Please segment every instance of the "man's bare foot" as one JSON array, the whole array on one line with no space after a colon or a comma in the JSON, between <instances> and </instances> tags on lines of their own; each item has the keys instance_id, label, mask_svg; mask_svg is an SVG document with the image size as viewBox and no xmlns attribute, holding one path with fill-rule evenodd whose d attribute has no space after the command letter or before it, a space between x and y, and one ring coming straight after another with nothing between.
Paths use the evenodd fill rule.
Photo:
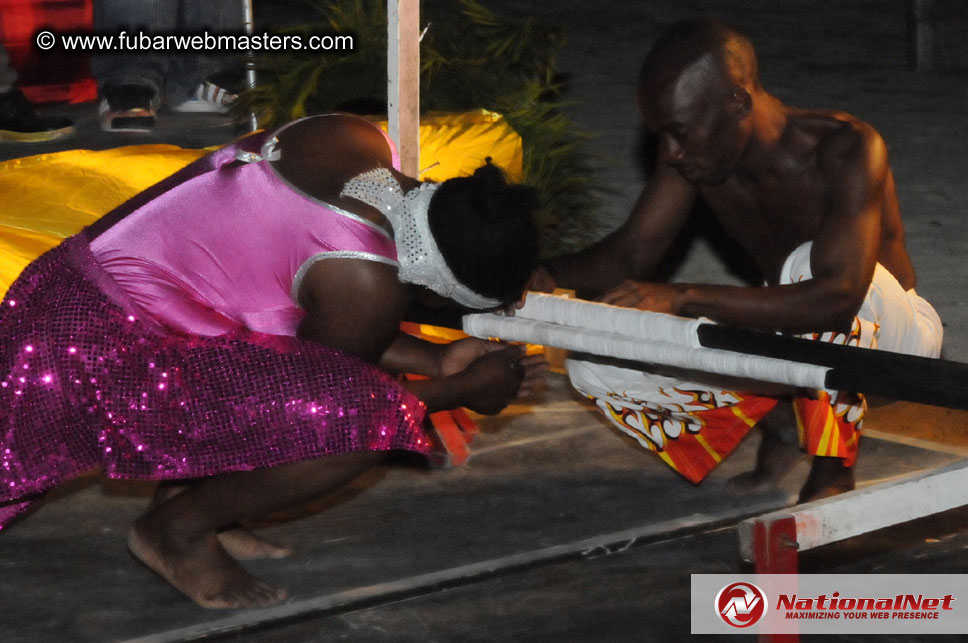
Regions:
<instances>
[{"instance_id":1,"label":"man's bare foot","mask_svg":"<svg viewBox=\"0 0 968 643\"><path fill-rule=\"evenodd\" d=\"M740 495L775 488L779 483L793 468L801 458L802 454L796 444L790 444L778 438L773 431L764 430L758 450L756 465L753 471L749 471L730 478L726 483L725 487L727 492L733 495Z\"/></svg>"},{"instance_id":2,"label":"man's bare foot","mask_svg":"<svg viewBox=\"0 0 968 643\"><path fill-rule=\"evenodd\" d=\"M245 527L239 526L218 531L218 539L228 554L237 560L275 559L291 556L292 550L290 546L278 544L263 538Z\"/></svg>"},{"instance_id":3,"label":"man's bare foot","mask_svg":"<svg viewBox=\"0 0 968 643\"><path fill-rule=\"evenodd\" d=\"M841 458L831 457L815 456L811 468L808 478L800 492L798 503L803 503L837 495L855 488L854 468L845 466Z\"/></svg>"},{"instance_id":4,"label":"man's bare foot","mask_svg":"<svg viewBox=\"0 0 968 643\"><path fill-rule=\"evenodd\" d=\"M248 574L225 550L214 533L194 542L184 542L162 534L160 530L149 528L147 516L138 520L129 533L128 546L134 556L203 608L224 609L266 607L280 603L288 597L288 593Z\"/></svg>"}]
</instances>

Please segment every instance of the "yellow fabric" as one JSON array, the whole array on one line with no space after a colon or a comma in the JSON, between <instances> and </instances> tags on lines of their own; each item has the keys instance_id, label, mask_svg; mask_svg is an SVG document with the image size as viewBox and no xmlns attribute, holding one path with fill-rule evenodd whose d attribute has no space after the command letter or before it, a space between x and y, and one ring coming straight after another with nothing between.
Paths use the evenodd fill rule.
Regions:
<instances>
[{"instance_id":1,"label":"yellow fabric","mask_svg":"<svg viewBox=\"0 0 968 643\"><path fill-rule=\"evenodd\" d=\"M427 181L442 181L448 178L469 175L484 163L489 155L493 163L505 170L511 182L521 182L523 175L523 147L521 139L501 114L481 109L457 114L431 114L422 116L420 126L420 166L423 171L419 179ZM387 121L374 121L382 130L387 131Z\"/></svg>"},{"instance_id":2,"label":"yellow fabric","mask_svg":"<svg viewBox=\"0 0 968 643\"><path fill-rule=\"evenodd\" d=\"M170 175L209 151L185 149L170 145L139 145L99 151L75 150L16 159L0 163L0 292L4 292L30 261L141 191ZM466 113L433 115L423 117L420 130L422 166L434 165L420 179L437 181L472 173L488 156L507 171L512 181L519 181L522 175L522 147L520 138L500 115L482 109ZM386 121L378 124L386 130Z\"/></svg>"},{"instance_id":3,"label":"yellow fabric","mask_svg":"<svg viewBox=\"0 0 968 643\"><path fill-rule=\"evenodd\" d=\"M75 233L135 194L159 181L204 154L206 150L186 150L170 145L142 145L98 151L78 150L27 157L0 163L0 290L5 291L28 263L63 239Z\"/></svg>"}]
</instances>

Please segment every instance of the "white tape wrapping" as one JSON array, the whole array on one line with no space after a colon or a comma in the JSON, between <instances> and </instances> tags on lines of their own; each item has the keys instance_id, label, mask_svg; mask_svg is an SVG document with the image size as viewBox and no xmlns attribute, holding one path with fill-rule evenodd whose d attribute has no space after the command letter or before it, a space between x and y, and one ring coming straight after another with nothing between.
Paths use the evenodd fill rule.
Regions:
<instances>
[{"instance_id":1,"label":"white tape wrapping","mask_svg":"<svg viewBox=\"0 0 968 643\"><path fill-rule=\"evenodd\" d=\"M699 325L708 321L609 305L595 302L539 293L529 293L524 306L516 312L515 317L605 332L654 341L660 341L700 348L697 330Z\"/></svg>"},{"instance_id":2,"label":"white tape wrapping","mask_svg":"<svg viewBox=\"0 0 968 643\"><path fill-rule=\"evenodd\" d=\"M553 297L564 305L547 301L527 314L581 322L585 325L569 324L525 318L520 315L509 317L489 313L468 315L463 318L463 330L472 336L538 344L603 356L696 370L714 374L816 389L825 388L827 367L698 346L695 328L703 322L587 302ZM650 324L656 320L656 314L667 319L658 319L658 333L650 333ZM634 335L604 330L617 327L633 331ZM644 322L633 320L632 316L642 314ZM613 317L622 320L612 324ZM573 307L572 311L561 311Z\"/></svg>"}]
</instances>

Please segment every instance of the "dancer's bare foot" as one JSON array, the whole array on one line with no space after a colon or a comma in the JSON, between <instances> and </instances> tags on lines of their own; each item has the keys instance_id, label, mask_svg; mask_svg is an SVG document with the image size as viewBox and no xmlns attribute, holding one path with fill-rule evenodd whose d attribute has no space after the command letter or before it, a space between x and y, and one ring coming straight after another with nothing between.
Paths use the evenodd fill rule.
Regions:
<instances>
[{"instance_id":1,"label":"dancer's bare foot","mask_svg":"<svg viewBox=\"0 0 968 643\"><path fill-rule=\"evenodd\" d=\"M240 525L236 525L219 531L218 538L227 553L237 560L277 559L287 557L293 552L291 547L273 542L259 536L247 528ZM188 489L189 485L177 483L161 483L157 487L148 511L153 509L165 501L179 494Z\"/></svg>"},{"instance_id":2,"label":"dancer's bare foot","mask_svg":"<svg viewBox=\"0 0 968 643\"><path fill-rule=\"evenodd\" d=\"M276 543L263 538L245 527L239 526L218 531L218 539L227 553L237 560L277 559L287 557L292 554L292 547Z\"/></svg>"},{"instance_id":3,"label":"dancer's bare foot","mask_svg":"<svg viewBox=\"0 0 968 643\"><path fill-rule=\"evenodd\" d=\"M202 607L213 609L224 609L266 607L280 603L288 597L288 593L248 574L223 548L214 532L196 541L189 542L176 539L148 526L149 521L146 515L138 520L129 533L128 544L134 556Z\"/></svg>"},{"instance_id":4,"label":"dancer's bare foot","mask_svg":"<svg viewBox=\"0 0 968 643\"><path fill-rule=\"evenodd\" d=\"M853 467L844 466L842 458L815 456L812 463L810 473L800 492L798 503L804 503L836 495L855 489L855 480Z\"/></svg>"}]
</instances>

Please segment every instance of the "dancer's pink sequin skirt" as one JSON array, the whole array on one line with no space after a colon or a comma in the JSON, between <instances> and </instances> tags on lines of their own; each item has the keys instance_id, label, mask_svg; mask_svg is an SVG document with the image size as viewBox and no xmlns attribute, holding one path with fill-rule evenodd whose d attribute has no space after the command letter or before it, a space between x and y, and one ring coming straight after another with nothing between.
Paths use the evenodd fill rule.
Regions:
<instances>
[{"instance_id":1,"label":"dancer's pink sequin skirt","mask_svg":"<svg viewBox=\"0 0 968 643\"><path fill-rule=\"evenodd\" d=\"M427 454L430 445L422 427L424 405L381 370L349 354L298 339L254 333L201 337L166 333L143 315L93 259L82 235L66 241L31 264L8 290L0 313L0 529L46 491L63 480L100 466L108 477L161 480L199 477L363 450L407 450Z\"/></svg>"}]
</instances>

